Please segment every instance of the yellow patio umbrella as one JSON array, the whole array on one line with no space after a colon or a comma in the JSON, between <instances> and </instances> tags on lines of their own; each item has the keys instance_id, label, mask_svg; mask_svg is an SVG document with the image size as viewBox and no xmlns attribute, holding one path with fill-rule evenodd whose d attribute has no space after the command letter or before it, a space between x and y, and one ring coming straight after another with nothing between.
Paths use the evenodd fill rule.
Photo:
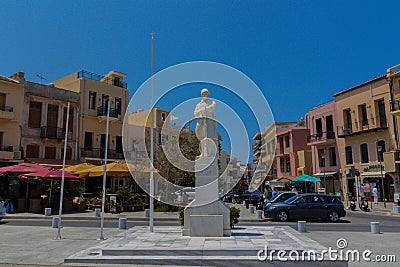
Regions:
<instances>
[{"instance_id":1,"label":"yellow patio umbrella","mask_svg":"<svg viewBox=\"0 0 400 267\"><path fill-rule=\"evenodd\" d=\"M106 175L109 176L120 176L129 173L129 170L126 163L124 162L116 161L106 165ZM104 173L104 165L100 165L102 166L96 166L91 168L76 172L76 174L80 175L82 177L93 177L102 176Z\"/></svg>"},{"instance_id":2,"label":"yellow patio umbrella","mask_svg":"<svg viewBox=\"0 0 400 267\"><path fill-rule=\"evenodd\" d=\"M85 170L95 167L96 167L96 165L89 163L82 163L80 164L79 164L67 167L66 169L65 167L65 171L71 172L74 173Z\"/></svg>"}]
</instances>

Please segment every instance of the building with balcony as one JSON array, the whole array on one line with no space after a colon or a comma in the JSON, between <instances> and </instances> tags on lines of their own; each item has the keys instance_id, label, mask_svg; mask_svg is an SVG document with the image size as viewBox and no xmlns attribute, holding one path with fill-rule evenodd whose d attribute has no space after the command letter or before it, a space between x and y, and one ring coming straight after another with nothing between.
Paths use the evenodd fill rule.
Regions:
<instances>
[{"instance_id":1,"label":"building with balcony","mask_svg":"<svg viewBox=\"0 0 400 267\"><path fill-rule=\"evenodd\" d=\"M310 152L298 153L301 151L310 151L311 148L307 142L307 138L310 134L309 130L306 126L305 120L301 120L297 124L293 125L288 129L277 132L276 137L276 153L275 157L277 168L277 176L278 180L285 181L289 181L298 176L304 174L312 174L312 166L310 166L309 158ZM299 155L304 155L305 153L304 161L299 162ZM301 165L298 163L302 163Z\"/></svg>"},{"instance_id":2,"label":"building with balcony","mask_svg":"<svg viewBox=\"0 0 400 267\"><path fill-rule=\"evenodd\" d=\"M276 135L281 132L286 131L296 126L298 122L278 122L264 128L261 132L256 134L252 139L256 141L252 148L253 148L254 160L252 162L256 164L256 168L253 179L253 184L259 184L261 185L260 189L263 190L265 186L265 182L278 179L276 155Z\"/></svg>"},{"instance_id":3,"label":"building with balcony","mask_svg":"<svg viewBox=\"0 0 400 267\"><path fill-rule=\"evenodd\" d=\"M66 127L68 101L70 103L70 107L67 139L68 139L66 155L67 164L74 164L78 158L77 155L77 134L78 122L76 119L78 115L79 103L79 94L58 88L53 85L47 85L26 81L23 72L19 72L11 76L12 79L17 80L20 84L24 86L24 93L20 110L23 111L21 122L21 140L20 144L22 157L34 162L51 165L61 165L63 156L64 142Z\"/></svg>"},{"instance_id":4,"label":"building with balcony","mask_svg":"<svg viewBox=\"0 0 400 267\"><path fill-rule=\"evenodd\" d=\"M85 71L79 71L53 82L55 86L59 87L71 92L75 92L79 97L80 108L78 116L79 120L78 137L79 135L78 151L80 160L85 162L100 163L103 161L105 155L106 141L106 121L108 109L108 103L110 107L109 115L110 121L107 156L109 161L124 159L122 144L122 128L124 115L129 102L129 93L127 89L127 85L124 81L126 74L115 71L111 71L106 75L100 75Z\"/></svg>"},{"instance_id":5,"label":"building with balcony","mask_svg":"<svg viewBox=\"0 0 400 267\"><path fill-rule=\"evenodd\" d=\"M390 151L384 153L384 159L385 171L393 177L394 181L393 185L394 191L394 201L396 202L399 197L400 191L400 150L399 141L400 123L399 119L400 113L400 64L387 69L386 78L389 83L391 95L390 112L392 116L394 129L393 130L395 138L395 144Z\"/></svg>"},{"instance_id":6,"label":"building with balcony","mask_svg":"<svg viewBox=\"0 0 400 267\"><path fill-rule=\"evenodd\" d=\"M356 193L356 179L360 178L359 182L361 187L361 191L365 191L365 195L369 195L371 188L376 186L378 190L380 199L385 191L385 198L392 200L394 195L393 181L393 177L386 169L382 162L384 152L394 150L396 145L393 121L389 116L390 112L390 86L385 76L380 76L364 83L338 93L334 95L336 104L337 128L337 133L339 140L339 156L342 170L343 180L342 186L344 193L351 193L354 197Z\"/></svg>"},{"instance_id":7,"label":"building with balcony","mask_svg":"<svg viewBox=\"0 0 400 267\"><path fill-rule=\"evenodd\" d=\"M310 134L307 138L307 144L311 147L312 157L312 175L321 179L320 187L325 188L325 192L334 194L340 191L341 187L340 174L340 161L339 157L337 131L336 103L333 101L320 105L313 108L306 114L308 127L310 130Z\"/></svg>"},{"instance_id":8,"label":"building with balcony","mask_svg":"<svg viewBox=\"0 0 400 267\"><path fill-rule=\"evenodd\" d=\"M219 159L219 171L220 175L219 182L220 180L219 187L219 192L225 194L233 190L233 189L239 181L240 177L240 163L236 157L232 155L231 155L226 151L221 151Z\"/></svg>"},{"instance_id":9,"label":"building with balcony","mask_svg":"<svg viewBox=\"0 0 400 267\"><path fill-rule=\"evenodd\" d=\"M4 166L17 163L21 158L20 150L21 130L21 125L23 114L22 108L24 99L24 86L17 80L1 76L0 77L0 166Z\"/></svg>"}]
</instances>

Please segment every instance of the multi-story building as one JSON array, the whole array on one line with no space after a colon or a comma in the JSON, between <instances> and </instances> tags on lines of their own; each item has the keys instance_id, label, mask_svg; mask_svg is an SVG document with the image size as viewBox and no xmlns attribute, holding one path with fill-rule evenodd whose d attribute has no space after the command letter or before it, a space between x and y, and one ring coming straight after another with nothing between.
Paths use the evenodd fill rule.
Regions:
<instances>
[{"instance_id":1,"label":"multi-story building","mask_svg":"<svg viewBox=\"0 0 400 267\"><path fill-rule=\"evenodd\" d=\"M78 115L79 103L79 94L58 88L53 85L47 85L26 81L23 72L18 72L10 77L24 86L25 94L21 97L22 105L20 110L24 112L21 121L21 139L20 144L22 157L34 162L50 165L62 165L64 142L66 128L67 110L68 102L70 103L70 107L68 127L66 158L69 164L74 164L78 160L77 149L77 134L78 122L76 119Z\"/></svg>"},{"instance_id":2,"label":"multi-story building","mask_svg":"<svg viewBox=\"0 0 400 267\"><path fill-rule=\"evenodd\" d=\"M350 195L355 196L358 185L361 194L370 195L370 191L374 187L378 188L379 197L382 201L383 192L386 199L393 200L394 192L392 175L386 171L383 161L383 152L394 150L396 145L393 120L388 117L390 113L389 104L391 99L390 94L390 87L385 76L380 76L364 83L338 93L334 95L336 105L338 126L337 129L337 135L339 139L339 155L344 178L342 183L343 191L348 196ZM356 185L356 178L358 182Z\"/></svg>"},{"instance_id":3,"label":"multi-story building","mask_svg":"<svg viewBox=\"0 0 400 267\"><path fill-rule=\"evenodd\" d=\"M132 151L138 151L136 147L141 143L145 143L147 145L141 147L139 151L147 151L149 154L150 148L150 133L151 117L150 110L138 110L138 111L129 113L128 118L128 123L132 129L130 132L128 145L125 152ZM178 138L179 134L179 127L171 123L170 116L170 111L166 110L157 107L153 109L154 115L153 129L155 158L158 156L158 151L161 147L163 139L163 137L165 142L169 138L173 138L169 135L175 135L175 138ZM145 136L146 140L142 140L143 136Z\"/></svg>"},{"instance_id":4,"label":"multi-story building","mask_svg":"<svg viewBox=\"0 0 400 267\"><path fill-rule=\"evenodd\" d=\"M110 161L115 160L124 160L122 144L122 130L123 120L129 99L129 93L127 89L127 84L123 81L126 75L116 71L111 71L106 75L100 75L85 71L80 71L55 81L52 83L56 86L78 94L80 98L79 123L79 145L79 156L81 161L99 163L104 159L106 143L106 120L109 102L110 104L110 110L109 114L110 122L108 144L108 158Z\"/></svg>"},{"instance_id":5,"label":"multi-story building","mask_svg":"<svg viewBox=\"0 0 400 267\"><path fill-rule=\"evenodd\" d=\"M306 114L308 127L310 130L310 134L307 138L308 145L310 145L312 153L313 176L317 177L321 179L320 187L325 188L325 192L335 194L339 192L341 188L340 173L340 162L338 150L338 140L336 132L337 125L336 110L336 103L333 101L320 105L313 108Z\"/></svg>"},{"instance_id":6,"label":"multi-story building","mask_svg":"<svg viewBox=\"0 0 400 267\"><path fill-rule=\"evenodd\" d=\"M20 150L21 128L23 112L22 108L24 99L24 86L17 80L1 76L0 77L0 167L12 164L18 162L21 158Z\"/></svg>"},{"instance_id":7,"label":"multi-story building","mask_svg":"<svg viewBox=\"0 0 400 267\"><path fill-rule=\"evenodd\" d=\"M391 107L390 111L391 111L394 128L395 143L391 151L385 152L384 155L385 171L389 173L394 179L394 201L396 202L399 197L400 191L400 147L399 143L400 123L399 119L400 113L400 64L387 69L386 79L388 80L390 88L391 96Z\"/></svg>"},{"instance_id":8,"label":"multi-story building","mask_svg":"<svg viewBox=\"0 0 400 267\"><path fill-rule=\"evenodd\" d=\"M266 181L277 180L289 182L294 178L303 174L312 174L311 152L310 148L307 144L307 136L310 134L303 119L299 122L279 122L263 129L261 133L257 133L253 138L256 142L253 146L253 152L255 157L253 161L257 167L254 173L252 184L261 185L259 190L264 190Z\"/></svg>"},{"instance_id":9,"label":"multi-story building","mask_svg":"<svg viewBox=\"0 0 400 267\"><path fill-rule=\"evenodd\" d=\"M222 183L223 184L224 188L220 188L220 192L228 193L239 181L240 175L240 163L236 157L232 155L225 151L221 151L219 160L220 178L220 187Z\"/></svg>"},{"instance_id":10,"label":"multi-story building","mask_svg":"<svg viewBox=\"0 0 400 267\"><path fill-rule=\"evenodd\" d=\"M306 126L304 121L302 119L297 125L281 132L277 132L276 154L277 170L277 174L278 180L280 179L291 180L299 175L304 173L309 174L310 170L310 166L300 166L299 161L298 152L303 150L310 151L310 147L307 143L307 137L309 134L309 130Z\"/></svg>"}]
</instances>

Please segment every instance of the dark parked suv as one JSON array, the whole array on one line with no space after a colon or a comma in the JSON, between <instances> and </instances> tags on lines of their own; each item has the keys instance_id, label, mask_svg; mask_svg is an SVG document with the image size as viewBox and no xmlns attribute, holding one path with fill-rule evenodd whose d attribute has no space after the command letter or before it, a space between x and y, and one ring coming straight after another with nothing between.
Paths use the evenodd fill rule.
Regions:
<instances>
[{"instance_id":1,"label":"dark parked suv","mask_svg":"<svg viewBox=\"0 0 400 267\"><path fill-rule=\"evenodd\" d=\"M289 199L282 203L277 203L269 205L264 210L264 217L284 222L290 219L294 220L299 219L326 219L332 222L337 222L346 215L343 204L336 196L319 194L300 194Z\"/></svg>"},{"instance_id":2,"label":"dark parked suv","mask_svg":"<svg viewBox=\"0 0 400 267\"><path fill-rule=\"evenodd\" d=\"M247 209L249 206L249 204L253 204L255 206L262 200L263 196L263 195L260 191L256 190L249 193L248 198L245 199L245 204Z\"/></svg>"}]
</instances>

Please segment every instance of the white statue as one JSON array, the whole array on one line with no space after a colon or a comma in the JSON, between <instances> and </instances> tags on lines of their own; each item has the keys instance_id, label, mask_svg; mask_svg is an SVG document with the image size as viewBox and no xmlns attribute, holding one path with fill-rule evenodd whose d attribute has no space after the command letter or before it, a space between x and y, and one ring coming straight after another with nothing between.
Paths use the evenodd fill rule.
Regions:
<instances>
[{"instance_id":1,"label":"white statue","mask_svg":"<svg viewBox=\"0 0 400 267\"><path fill-rule=\"evenodd\" d=\"M218 136L216 128L217 123L216 122L215 110L216 102L211 100L208 98L210 94L208 90L204 88L201 92L202 99L196 106L194 113L195 117L198 118L196 129L196 136L200 141L204 140L201 146L201 156L215 156L217 151L210 151L210 145L209 141L213 141L216 147L218 140Z\"/></svg>"}]
</instances>

